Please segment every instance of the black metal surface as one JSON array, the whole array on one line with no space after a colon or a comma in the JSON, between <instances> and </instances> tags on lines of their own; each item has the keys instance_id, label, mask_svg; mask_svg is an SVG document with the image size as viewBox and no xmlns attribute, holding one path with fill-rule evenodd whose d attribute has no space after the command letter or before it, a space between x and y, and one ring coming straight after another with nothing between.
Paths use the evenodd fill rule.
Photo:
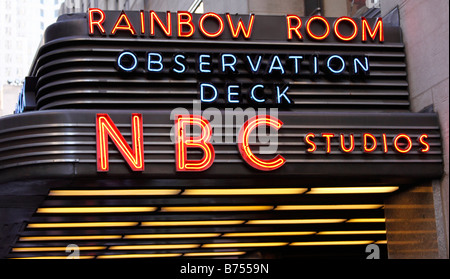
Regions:
<instances>
[{"instance_id":1,"label":"black metal surface","mask_svg":"<svg viewBox=\"0 0 450 279\"><path fill-rule=\"evenodd\" d=\"M40 50L30 73L38 79L36 94L37 109L42 110L68 108L119 108L123 106L142 109L157 108L192 107L192 101L198 99L198 82L209 82L215 84L220 91L224 92L226 84L233 83L242 85L242 93L246 94L251 85L258 83L290 85L289 96L296 103L287 110L297 111L322 109L337 110L407 111L409 106L404 47L402 42L399 27L384 25L385 41L381 43L376 41L361 42L360 34L351 42L340 42L332 35L323 41L315 41L308 38L303 28L304 37L303 41L295 40L287 41L285 17L271 16L255 16L254 30L250 39L231 39L228 28L217 39L206 39L200 35L198 29L192 38L176 39L176 22L172 22L174 37L166 38L157 31L155 36L134 37L124 32L119 32L114 36L88 36L87 19L80 14L63 18L57 23L49 27L46 33L46 42ZM321 66L324 59L336 54L342 56L346 61L348 69L352 66L351 57L366 56L370 62L370 77L364 79L352 78L347 70L337 77L326 76L323 71L312 80L309 69L311 65L308 56L318 54ZM304 55L300 75L295 77L288 75L279 76L263 74L251 75L245 67L245 54L263 55L261 68L267 69L272 55L279 55L286 69L288 65L284 62L288 55ZM139 66L132 74L124 75L117 71L114 65L117 57L124 50L133 51L139 58ZM219 62L218 58L221 53L235 54L238 58L237 68L239 75L225 75L218 73ZM146 52L159 52L164 58L165 71L154 75L144 71ZM197 58L202 52L213 56L213 75L199 75L196 70ZM170 74L173 56L178 53L182 53L187 57L188 71L178 76ZM117 12L106 12L105 30L110 30L118 14ZM136 25L138 13L130 12L129 17ZM194 22L198 22L198 16L194 14ZM222 108L224 104L213 103ZM245 23L248 16L242 16ZM274 106L270 102L264 106ZM250 106L244 103L240 107ZM176 19L176 13L171 16Z\"/></svg>"},{"instance_id":2,"label":"black metal surface","mask_svg":"<svg viewBox=\"0 0 450 279\"><path fill-rule=\"evenodd\" d=\"M364 183L393 183L406 184L419 179L438 178L442 173L442 151L437 118L435 114L392 113L388 114L350 113L302 113L280 112L277 117L284 123L278 133L276 153L286 158L286 164L275 171L265 172L253 169L244 162L238 150L236 136L240 127L229 129L222 127L214 127L215 131L220 131L223 136L212 141L216 155L213 165L206 171L199 173L175 173L175 147L171 139L173 122L170 118L170 111L135 111L73 110L55 111L36 112L0 119L3 128L0 146L0 172L6 173L0 177L2 181L11 181L19 176L34 179L45 177L63 177L70 176L95 178L100 177L157 178L225 178L231 175L237 178L243 178L255 176L266 177L289 177L293 179L301 178L301 184L315 183L317 185L328 182L330 178L338 179L333 183L355 184ZM97 174L96 139L95 121L97 112L108 113L126 139L130 140L131 111L143 113L145 170L141 173L133 173L110 141L110 171L106 174ZM355 150L347 154L340 150L338 136L331 140L331 153L326 153L325 140L320 138L321 133L355 134ZM389 151L384 153L379 142L378 149L372 153L365 153L362 148L362 133L370 133L380 139L382 133L386 133ZM401 133L408 134L414 142L411 151L405 154L395 151L391 144L394 137ZM304 135L311 132L317 134L317 151L311 154L305 150L310 147L304 143ZM422 134L429 134L430 151L424 154L419 151L421 146L414 140ZM189 156L202 155L201 151L192 149ZM254 150L255 154L260 154L257 141ZM59 166L64 172L51 171ZM259 156L271 158L276 155L267 154Z\"/></svg>"}]
</instances>

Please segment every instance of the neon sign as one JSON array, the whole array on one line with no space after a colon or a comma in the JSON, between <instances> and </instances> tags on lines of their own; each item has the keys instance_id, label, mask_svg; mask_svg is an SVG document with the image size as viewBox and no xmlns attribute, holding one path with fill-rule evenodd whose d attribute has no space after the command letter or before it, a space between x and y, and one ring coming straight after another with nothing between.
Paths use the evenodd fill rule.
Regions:
<instances>
[{"instance_id":1,"label":"neon sign","mask_svg":"<svg viewBox=\"0 0 450 279\"><path fill-rule=\"evenodd\" d=\"M268 58L268 65L263 66L261 61L264 56L263 54L252 54L254 55L226 53L218 54L199 53L190 55L195 61L197 74L206 75L215 74L228 75L241 73L237 68L239 64L243 64L245 72L252 75L276 76L277 77L284 76L295 77L301 75L300 69L309 70L311 74L317 74L321 69L324 73L337 74L341 74L346 70L352 77L361 74L367 75L369 72L370 64L368 56L347 56L335 54L323 56L313 55L279 55L275 54ZM176 73L181 74L185 73L188 66L186 59L190 56L184 53L176 53L171 57L164 57L160 52L147 52L145 57L146 63L142 70L146 72L164 72L169 73L169 69L177 69ZM123 50L118 56L115 63L119 71L128 71L126 65L127 61L122 59L122 55L127 55L135 61L139 58L134 52L127 50ZM309 60L312 62L308 67L301 62Z\"/></svg>"},{"instance_id":2,"label":"neon sign","mask_svg":"<svg viewBox=\"0 0 450 279\"><path fill-rule=\"evenodd\" d=\"M175 143L176 171L203 171L207 169L212 165L215 155L214 149L212 145L209 141L212 134L212 130L208 121L202 117L197 115L179 115L175 122L175 132L176 136ZM204 155L202 159L195 160L187 158L187 148L194 148L201 149ZM195 137L187 135L188 127L195 125L201 128L201 135Z\"/></svg>"},{"instance_id":3,"label":"neon sign","mask_svg":"<svg viewBox=\"0 0 450 279\"><path fill-rule=\"evenodd\" d=\"M241 105L287 107L295 105L291 92L290 80L306 78L313 80L320 78L333 80L340 79L354 81L365 80L370 74L370 58L364 54L359 55L332 53L323 54L311 52L299 53L297 51L289 53L250 53L229 51L220 53L211 53L199 51L192 53L175 51L171 53L150 50L144 53L140 50L123 49L116 57L115 68L125 79L132 73L145 73L149 78L155 75L164 75L179 79L185 75L191 77L194 73L198 81L198 98L204 105L214 105L237 106ZM130 36L142 38L191 38L207 40L221 39L222 36L232 40L250 40L260 17L251 14L247 16L247 23L242 17L228 14L222 15L211 12L197 15L184 11L162 13L153 11L125 12L105 12L96 7L88 10L88 33L92 36ZM297 42L305 40L320 42L329 42L332 35L335 40L345 43L351 42L359 38L362 42L380 43L384 42L383 20L379 18L374 22L363 17L359 19L342 16L332 22L327 18L317 15L304 18L290 14L285 17L284 25L278 28L285 33L287 42ZM256 78L254 82L236 82L236 78L243 75ZM210 77L229 78L233 81L222 83L214 83ZM282 17L276 24L283 24ZM257 32L256 37L261 35Z\"/></svg>"},{"instance_id":4,"label":"neon sign","mask_svg":"<svg viewBox=\"0 0 450 279\"><path fill-rule=\"evenodd\" d=\"M290 106L295 103L289 92L294 86L289 80L325 78L334 81L341 78L347 81L364 80L370 75L371 66L370 55L362 53L354 55L347 52L323 53L291 48L269 53L265 50L250 53L232 48L219 52L200 50L184 52L176 48L168 50L122 49L117 55L114 65L121 78L126 78L133 73L145 74L149 77L162 76L170 78L197 77L197 97L202 105L222 105L233 107L244 105L281 106ZM95 8L88 11L88 32L90 36L152 38L191 40L253 40L261 40L261 17L251 14L244 17L227 13L223 15L211 12L198 15L183 11L162 13L153 11L125 12L106 12ZM341 131L334 128L330 131L306 131L297 139L299 151L314 157L316 153L329 157L356 154L369 157L378 154L394 153L399 156L410 153L426 154L432 149L426 133L411 135L399 131L397 135L387 134L382 131ZM338 42L343 44L358 41L370 44L383 43L385 39L383 22L381 18L374 19L342 17L331 19L318 15L304 17L290 14L275 21L280 34L277 38L285 39L287 44L307 42L321 43ZM177 116L173 124L174 168L177 172L197 172L206 171L214 165L216 154L213 138L214 134L208 119L196 114L183 113ZM133 171L144 171L144 145L142 115L132 114L131 140L128 144L108 114L97 114L97 168L100 173L108 170L110 140ZM236 148L241 160L248 168L260 171L276 171L289 163L290 155L275 150L270 157L257 152L252 138L260 127L278 131L283 130L283 121L270 115L262 114L253 117L235 127ZM243 76L251 81L241 81L238 76Z\"/></svg>"},{"instance_id":5,"label":"neon sign","mask_svg":"<svg viewBox=\"0 0 450 279\"><path fill-rule=\"evenodd\" d=\"M428 134L420 134L413 142L413 137L404 133L399 133L389 141L385 133L376 136L367 132L359 134L350 133L346 134L342 133L336 134L325 131L321 133L306 133L304 137L297 139L299 143L304 142L300 149L309 154L326 154L330 156L341 153L348 154L363 152L368 155L374 153L388 153L390 147L398 155L414 152L421 154L430 152L431 148L427 140ZM209 121L200 115L177 115L174 124L175 170L179 172L196 172L205 171L213 165L215 157L215 150L213 144L210 140L213 134ZM97 158L97 172L109 172L109 151L108 144L110 139L132 171L144 171L144 139L142 115L134 113L131 116L131 148L108 114L99 113L96 118ZM283 123L280 119L267 115L256 115L245 122L240 128L237 133L236 147L243 161L251 168L261 171L274 171L284 166L289 160L280 154L276 154L270 159L265 159L256 154L252 149L253 143L249 140L258 127L269 127L278 131L282 129ZM199 150L202 154L201 158L190 158L189 150ZM200 133L195 134L192 130L196 127L200 129ZM332 143L338 143L338 148Z\"/></svg>"},{"instance_id":6,"label":"neon sign","mask_svg":"<svg viewBox=\"0 0 450 279\"><path fill-rule=\"evenodd\" d=\"M274 54L268 57L264 54L246 54L224 53L219 54L201 53L176 53L167 58L160 52L147 52L144 57L145 63L140 65L138 56L134 51L124 50L116 57L115 67L119 73L126 74L137 71L158 74L170 75L179 78L184 74L188 74L188 60L194 60L196 65L195 71L198 76L205 79L211 76L220 75L232 78L236 75L245 74L256 77L264 76L265 78L281 79L279 83L270 84L259 81L245 86L239 83L230 82L219 88L217 84L209 82L198 82L198 97L201 102L207 104L224 103L230 105L238 105L244 103L257 105L268 104L276 106L289 106L295 104L289 95L290 84L282 82L282 77L291 78L305 77L305 70L309 70L309 77L312 78L321 72L326 76L337 78L365 79L370 73L370 62L367 56L345 56L336 54L323 56L315 55L286 54L282 55ZM263 56L268 58L267 65L262 65ZM309 64L303 61L310 61Z\"/></svg>"},{"instance_id":7,"label":"neon sign","mask_svg":"<svg viewBox=\"0 0 450 279\"><path fill-rule=\"evenodd\" d=\"M94 8L88 9L88 24L89 34L93 35L97 34L114 36L118 31L133 36L137 35L135 26L140 26L140 35L152 37L156 35L157 30L166 37L170 38L174 36L173 30L176 29L176 36L179 38L190 38L197 32L207 39L215 39L219 37L227 30L233 39L237 39L241 37L245 39L250 39L255 25L257 21L254 14L249 14L247 24L240 18L236 20L227 12L224 17L218 14L211 12L202 14L197 23L194 19L194 15L186 11L180 11L176 12L176 21L172 23L172 17L169 10L166 14L166 19L161 18L154 10L146 11L141 10L138 18L130 18L123 10L118 17L113 19L115 23L111 30L106 29L106 21L110 20L102 9ZM296 15L288 14L285 19L285 26L279 26L286 31L286 39L290 41L295 39L300 41L304 39L304 33L309 38L316 41L323 41L333 34L339 41L348 42L354 40L360 34L361 42L373 41L384 42L384 31L382 18L378 18L372 27L366 18L355 19L344 16L338 18L331 24L327 18L317 15L309 17L303 25L302 18ZM344 34L341 29L343 25L348 25L351 29L351 34ZM149 34L146 33L146 26L149 26ZM208 28L207 22L211 23ZM216 26L214 30L211 26Z\"/></svg>"},{"instance_id":8,"label":"neon sign","mask_svg":"<svg viewBox=\"0 0 450 279\"><path fill-rule=\"evenodd\" d=\"M110 138L133 171L144 171L144 148L143 129L142 114L132 114L132 134L133 148L130 147L108 114L97 114L96 123L97 162L97 171L101 172L105 172L109 171L109 156L108 139Z\"/></svg>"},{"instance_id":9,"label":"neon sign","mask_svg":"<svg viewBox=\"0 0 450 279\"><path fill-rule=\"evenodd\" d=\"M249 140L250 133L254 130L259 126L268 126L279 130L283 124L279 119L266 115L258 115L254 117L245 122L239 132L238 141L238 148L241 155L244 161L254 168L259 170L266 171L270 171L275 170L281 167L287 161L284 157L278 154L275 158L268 160L264 160L259 158L252 152L250 147Z\"/></svg>"},{"instance_id":10,"label":"neon sign","mask_svg":"<svg viewBox=\"0 0 450 279\"><path fill-rule=\"evenodd\" d=\"M130 32L132 36L133 35L136 35L137 33L134 28L124 11L123 10L116 22L111 32L112 35L115 35L118 30L125 30ZM124 21L124 25L123 23Z\"/></svg>"}]
</instances>

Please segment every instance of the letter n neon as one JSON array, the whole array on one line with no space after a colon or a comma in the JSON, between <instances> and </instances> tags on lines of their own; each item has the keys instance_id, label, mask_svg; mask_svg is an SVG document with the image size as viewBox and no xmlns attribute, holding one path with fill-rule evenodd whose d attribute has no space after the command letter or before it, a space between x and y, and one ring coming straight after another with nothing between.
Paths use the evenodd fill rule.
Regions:
<instances>
[{"instance_id":1,"label":"letter n neon","mask_svg":"<svg viewBox=\"0 0 450 279\"><path fill-rule=\"evenodd\" d=\"M97 153L97 171L101 172L105 172L109 171L108 139L111 139L132 170L135 171L144 171L144 152L143 129L142 114L132 114L132 142L133 148L130 147L108 114L104 114L98 113L96 119L96 131Z\"/></svg>"}]
</instances>

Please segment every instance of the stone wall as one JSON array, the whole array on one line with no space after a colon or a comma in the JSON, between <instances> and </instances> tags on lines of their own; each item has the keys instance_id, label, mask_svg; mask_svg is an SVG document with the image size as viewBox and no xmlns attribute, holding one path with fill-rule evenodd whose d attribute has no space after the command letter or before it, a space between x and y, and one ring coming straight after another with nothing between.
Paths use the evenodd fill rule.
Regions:
<instances>
[{"instance_id":1,"label":"stone wall","mask_svg":"<svg viewBox=\"0 0 450 279\"><path fill-rule=\"evenodd\" d=\"M436 222L436 227L438 234L439 254L441 258L449 258L449 236L448 232L449 224L449 182L448 177L449 165L449 73L449 0L431 0L427 1L407 0L381 0L381 10L383 17L397 7L402 28L407 58L407 68L411 107L412 112L419 112L425 110L433 110L439 115L444 152L444 175L441 181L432 181Z\"/></svg>"}]
</instances>

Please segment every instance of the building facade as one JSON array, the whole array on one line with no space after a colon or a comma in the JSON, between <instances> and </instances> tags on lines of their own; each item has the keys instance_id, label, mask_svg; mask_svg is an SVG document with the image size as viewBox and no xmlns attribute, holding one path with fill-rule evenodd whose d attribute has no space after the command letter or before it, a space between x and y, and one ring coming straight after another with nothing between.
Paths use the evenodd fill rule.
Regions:
<instances>
[{"instance_id":1,"label":"building facade","mask_svg":"<svg viewBox=\"0 0 450 279\"><path fill-rule=\"evenodd\" d=\"M20 83L24 75L26 75L35 53L35 49L38 47L40 39L39 12L39 1L26 1L25 5L22 5L16 1L2 1L2 8L0 12L1 33L5 35L0 45L0 63L2 66L0 69L0 84L6 84L8 80L12 83ZM29 21L22 20L27 17Z\"/></svg>"},{"instance_id":2,"label":"building facade","mask_svg":"<svg viewBox=\"0 0 450 279\"><path fill-rule=\"evenodd\" d=\"M382 16L393 14L402 28L406 54L408 58L408 77L411 108L412 112L434 111L438 114L443 137L444 157L444 175L441 180L432 181L427 185L432 187L436 224L438 234L437 238L439 250L439 257L448 258L448 240L449 216L448 200L449 194L448 189L449 185L448 178L448 151L449 141L448 137L449 117L448 113L449 93L448 81L449 77L449 57L448 53L449 43L448 19L449 5L446 1L431 1L427 2L417 1L387 1L381 0L381 7ZM406 198L407 194L398 200ZM410 226L412 224L401 224ZM419 210L416 214L420 214Z\"/></svg>"},{"instance_id":3,"label":"building facade","mask_svg":"<svg viewBox=\"0 0 450 279\"><path fill-rule=\"evenodd\" d=\"M15 128L19 123L27 127L44 127L39 138L43 139L52 133L51 127L39 124L49 120L61 130L52 132L62 137L49 142L56 142L55 158L45 157L46 141L17 143L24 152L20 157L36 156L30 162L50 164L54 170L44 166L39 171L25 161L13 161L14 147L4 147L1 169L13 169L22 164L27 177L20 186L14 181L14 170L3 177L3 192L6 197L23 195L25 189L33 189L18 211L4 206L3 222L10 232L2 241L2 253L7 257L63 256L65 245L77 241L87 258L152 257L331 258L335 256L356 258L448 258L448 17L448 1L411 2L371 1L284 1L280 4L267 1L206 1L66 1L61 12L79 12L94 7L100 8L90 13L89 30L84 30L86 17L60 17L60 23L47 30L44 47L27 80L18 117L5 119L4 138L27 139ZM230 108L277 108L279 119L266 116L264 124L281 130L279 151L288 161L283 168L283 158L251 153L245 131L260 121L254 117L234 127L241 137L227 142L228 129L216 139L217 130L204 136L219 124L195 117L195 103L190 98L201 100L201 113L225 112ZM313 17L327 24L327 18L358 18L360 34L334 29L334 36L320 35L320 29L308 29ZM231 26L235 12L246 19L241 23L251 25L253 14L261 25L255 25L254 36L244 27L236 34L202 19L223 16ZM134 24L147 18L138 11L161 11L151 16L160 18L157 29L148 30L144 24L134 30L120 10L135 10L128 15ZM169 144L164 137L170 134L179 140L187 138L181 125L201 126L201 136L184 142L185 146ZM177 41L168 24L169 13L185 21L183 30L178 22L178 37L193 37L184 41ZM180 133L174 135L166 114L178 104L184 114L172 128ZM74 35L91 40L79 40L78 50L64 37L63 24L71 25ZM76 61L85 61L69 76L45 58L52 57L62 68ZM138 134L144 134L146 167L139 163ZM444 11L442 17L430 15L431 7ZM179 162L190 162L196 169L194 174L187 173L186 164ZM108 153L108 138L120 149ZM201 148L203 157L192 151L187 153L194 145ZM62 50L82 58L61 57ZM200 24L195 34L189 19ZM42 149L36 153L27 150L26 145ZM134 140L127 147L121 135ZM170 155L176 155L176 173ZM129 33L141 37L130 41ZM379 16L383 18L383 31L379 24ZM206 141L217 143L221 145L215 148ZM14 219L24 222L14 227ZM283 32L277 31L276 26L284 26ZM247 90L246 98L237 97ZM277 200L264 195L270 192ZM63 109L65 118L57 116ZM107 19L118 18L115 24ZM346 67L349 74L341 76ZM364 29L370 34L364 39ZM304 138L299 143L291 139ZM97 173L91 169L97 163Z\"/></svg>"},{"instance_id":4,"label":"building facade","mask_svg":"<svg viewBox=\"0 0 450 279\"><path fill-rule=\"evenodd\" d=\"M402 27L406 53L408 57L408 77L411 111L418 112L425 110L431 110L438 113L443 136L444 158L444 175L442 180L430 182L428 186L432 185L433 199L438 236L439 248L438 257L448 257L448 245L449 241L448 230L449 225L448 220L448 126L448 98L449 94L448 85L448 45L448 1L389 1L377 0L349 1L345 0L333 1L322 0L304 1L292 0L280 2L264 1L233 1L214 1L210 0L196 1L123 1L99 1L104 8L116 8L127 7L131 9L138 9L162 11L173 10L186 10L192 12L238 13L243 14L253 13L258 14L283 14L292 13L306 16L316 14L330 17L349 16L355 17L362 16L372 11L372 15L382 16L394 21ZM84 6L88 6L90 1L84 1ZM428 55L418 55L424 52ZM416 257L421 257L420 252Z\"/></svg>"},{"instance_id":5,"label":"building facade","mask_svg":"<svg viewBox=\"0 0 450 279\"><path fill-rule=\"evenodd\" d=\"M1 32L4 36L0 44L0 85L2 89L0 91L0 115L4 115L13 114L17 100L16 100L23 82L23 77L27 75L31 64L35 55L44 31L46 27L55 22L59 14L59 10L62 0L16 1L5 0L1 2L0 17Z\"/></svg>"}]
</instances>

